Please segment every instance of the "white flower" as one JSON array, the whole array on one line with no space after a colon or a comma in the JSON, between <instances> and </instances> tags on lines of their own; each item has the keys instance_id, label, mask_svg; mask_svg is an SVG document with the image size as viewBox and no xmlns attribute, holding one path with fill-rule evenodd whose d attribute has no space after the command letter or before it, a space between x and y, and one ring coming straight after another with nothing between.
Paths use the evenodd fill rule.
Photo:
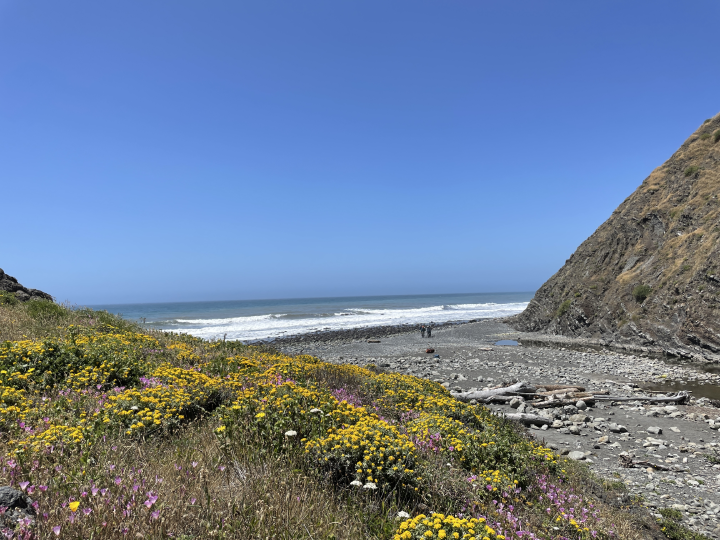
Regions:
<instances>
[{"instance_id":1,"label":"white flower","mask_svg":"<svg viewBox=\"0 0 720 540\"><path fill-rule=\"evenodd\" d=\"M285 436L288 437L293 437L297 435L297 432L293 430L288 430L290 431L285 432Z\"/></svg>"},{"instance_id":2,"label":"white flower","mask_svg":"<svg viewBox=\"0 0 720 540\"><path fill-rule=\"evenodd\" d=\"M362 482L358 481L359 480L355 480L351 482L350 481L350 485L358 487L362 486Z\"/></svg>"},{"instance_id":3,"label":"white flower","mask_svg":"<svg viewBox=\"0 0 720 540\"><path fill-rule=\"evenodd\" d=\"M377 489L377 487L375 483L369 482L362 487L365 489Z\"/></svg>"},{"instance_id":4,"label":"white flower","mask_svg":"<svg viewBox=\"0 0 720 540\"><path fill-rule=\"evenodd\" d=\"M137 406L133 406L129 408L132 410L137 410L140 408Z\"/></svg>"},{"instance_id":5,"label":"white flower","mask_svg":"<svg viewBox=\"0 0 720 540\"><path fill-rule=\"evenodd\" d=\"M396 519L406 519L410 518L410 514L404 511L399 511L397 514Z\"/></svg>"},{"instance_id":6,"label":"white flower","mask_svg":"<svg viewBox=\"0 0 720 540\"><path fill-rule=\"evenodd\" d=\"M314 408L309 411L311 413L322 413L322 411L321 410L317 408Z\"/></svg>"}]
</instances>

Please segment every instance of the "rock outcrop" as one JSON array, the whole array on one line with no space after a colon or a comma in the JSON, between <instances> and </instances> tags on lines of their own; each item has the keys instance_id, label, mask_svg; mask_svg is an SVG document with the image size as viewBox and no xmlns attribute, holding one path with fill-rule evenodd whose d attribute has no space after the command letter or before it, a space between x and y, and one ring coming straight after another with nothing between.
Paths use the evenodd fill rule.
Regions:
<instances>
[{"instance_id":1,"label":"rock outcrop","mask_svg":"<svg viewBox=\"0 0 720 540\"><path fill-rule=\"evenodd\" d=\"M720 359L720 114L705 122L666 162L651 173L643 182L576 251L559 271L540 288L524 312L507 321L518 330L598 340L603 344L623 346L638 346L675 355Z\"/></svg>"},{"instance_id":2,"label":"rock outcrop","mask_svg":"<svg viewBox=\"0 0 720 540\"><path fill-rule=\"evenodd\" d=\"M3 291L12 293L21 301L26 301L32 299L43 299L52 301L53 300L52 296L40 290L27 288L18 283L17 279L7 274L0 268L0 291Z\"/></svg>"}]
</instances>

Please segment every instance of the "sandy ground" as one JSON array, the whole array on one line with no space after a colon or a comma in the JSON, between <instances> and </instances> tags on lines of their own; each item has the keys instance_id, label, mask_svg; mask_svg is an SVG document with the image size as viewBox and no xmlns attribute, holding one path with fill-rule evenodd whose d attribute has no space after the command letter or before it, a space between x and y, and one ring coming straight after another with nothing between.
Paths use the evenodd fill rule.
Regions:
<instances>
[{"instance_id":1,"label":"sandy ground","mask_svg":"<svg viewBox=\"0 0 720 540\"><path fill-rule=\"evenodd\" d=\"M491 319L468 324L444 326L435 329L432 338L422 338L419 332L405 332L392 335L379 331L377 339L359 338L351 332L335 334L331 340L305 338L301 341L286 340L276 345L288 354L310 354L330 362L362 365L373 364L384 369L433 380L453 390L482 389L521 379L536 384L579 384L591 391L606 390L612 395L646 394L641 388L694 389L694 395L716 395L719 375L693 365L606 351L585 351L518 346L494 345L498 340L512 340L522 336L500 321ZM586 461L598 475L612 481L622 480L634 494L642 496L645 505L654 513L658 508L673 507L682 511L685 525L712 538L720 538L720 445L719 441L720 410L712 406L707 399L694 399L687 405L644 405L637 401L600 403L596 407L579 410L573 406L541 411L549 417L547 426L531 430L535 437L560 452ZM652 468L623 468L620 462L621 455L671 468L662 472ZM515 412L507 405L490 405L497 412ZM435 353L427 354L426 348L433 348Z\"/></svg>"}]
</instances>

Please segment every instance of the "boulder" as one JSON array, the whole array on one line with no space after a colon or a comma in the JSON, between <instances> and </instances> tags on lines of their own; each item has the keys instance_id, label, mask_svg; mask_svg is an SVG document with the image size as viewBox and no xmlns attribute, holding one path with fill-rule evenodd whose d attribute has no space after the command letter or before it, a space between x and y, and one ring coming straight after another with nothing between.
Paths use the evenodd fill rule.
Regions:
<instances>
[{"instance_id":1,"label":"boulder","mask_svg":"<svg viewBox=\"0 0 720 540\"><path fill-rule=\"evenodd\" d=\"M7 274L0 268L0 291L12 293L19 301L24 302L33 299L53 300L52 296L40 290L27 288L18 283L17 279Z\"/></svg>"}]
</instances>

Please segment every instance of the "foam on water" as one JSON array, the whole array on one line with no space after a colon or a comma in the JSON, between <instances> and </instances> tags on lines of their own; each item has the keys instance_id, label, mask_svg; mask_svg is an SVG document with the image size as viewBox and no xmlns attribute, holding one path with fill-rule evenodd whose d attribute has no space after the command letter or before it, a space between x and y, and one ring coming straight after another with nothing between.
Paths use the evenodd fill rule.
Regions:
<instances>
[{"instance_id":1,"label":"foam on water","mask_svg":"<svg viewBox=\"0 0 720 540\"><path fill-rule=\"evenodd\" d=\"M222 338L225 334L227 339L249 341L294 335L323 330L337 330L386 325L416 324L433 322L440 323L485 318L504 317L518 313L525 309L527 302L506 303L454 304L406 309L365 309L350 308L330 314L324 313L290 314L286 313L209 319L205 318L175 319L159 325L172 330L186 332L198 337L211 339Z\"/></svg>"}]
</instances>

